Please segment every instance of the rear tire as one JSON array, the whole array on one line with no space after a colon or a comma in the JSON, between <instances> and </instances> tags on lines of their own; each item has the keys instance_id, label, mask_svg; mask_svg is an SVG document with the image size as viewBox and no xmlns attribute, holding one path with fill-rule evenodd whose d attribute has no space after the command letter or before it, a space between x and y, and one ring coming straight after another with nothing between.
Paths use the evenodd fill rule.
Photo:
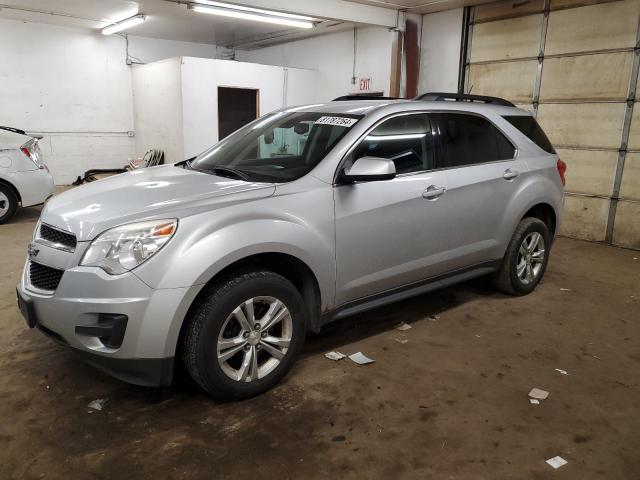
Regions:
<instances>
[{"instance_id":1,"label":"rear tire","mask_svg":"<svg viewBox=\"0 0 640 480\"><path fill-rule=\"evenodd\" d=\"M548 261L551 244L551 234L546 224L538 218L529 217L522 220L518 225L508 245L501 267L493 276L494 285L503 292L512 295L526 295L534 290L545 273Z\"/></svg>"},{"instance_id":2,"label":"rear tire","mask_svg":"<svg viewBox=\"0 0 640 480\"><path fill-rule=\"evenodd\" d=\"M222 400L237 400L256 396L270 389L282 379L294 364L305 340L305 323L302 297L293 284L283 277L270 271L247 271L224 279L209 288L195 306L185 326L182 349L184 365L194 381L212 396Z\"/></svg>"},{"instance_id":3,"label":"rear tire","mask_svg":"<svg viewBox=\"0 0 640 480\"><path fill-rule=\"evenodd\" d=\"M18 199L16 195L12 189L6 185L0 183L0 224L6 223L13 218L17 211L18 207Z\"/></svg>"}]
</instances>

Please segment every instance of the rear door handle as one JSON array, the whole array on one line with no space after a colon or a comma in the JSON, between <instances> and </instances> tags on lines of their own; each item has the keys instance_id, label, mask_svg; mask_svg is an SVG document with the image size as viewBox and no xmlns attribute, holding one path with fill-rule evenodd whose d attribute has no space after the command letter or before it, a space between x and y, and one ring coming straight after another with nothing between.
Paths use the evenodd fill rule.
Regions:
<instances>
[{"instance_id":1,"label":"rear door handle","mask_svg":"<svg viewBox=\"0 0 640 480\"><path fill-rule=\"evenodd\" d=\"M503 174L503 178L507 180L511 180L515 178L519 175L519 171L508 169L506 170L505 170Z\"/></svg>"},{"instance_id":2,"label":"rear door handle","mask_svg":"<svg viewBox=\"0 0 640 480\"><path fill-rule=\"evenodd\" d=\"M422 195L424 199L431 200L435 200L445 193L446 192L446 188L433 185L430 185L423 193Z\"/></svg>"}]
</instances>

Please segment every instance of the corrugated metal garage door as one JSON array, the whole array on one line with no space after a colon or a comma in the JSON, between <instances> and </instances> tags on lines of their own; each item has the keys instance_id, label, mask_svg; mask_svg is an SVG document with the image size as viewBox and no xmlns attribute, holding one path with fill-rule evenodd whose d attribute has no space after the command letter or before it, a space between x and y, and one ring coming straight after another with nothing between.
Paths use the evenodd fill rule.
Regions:
<instances>
[{"instance_id":1,"label":"corrugated metal garage door","mask_svg":"<svg viewBox=\"0 0 640 480\"><path fill-rule=\"evenodd\" d=\"M499 2L474 8L471 17L467 63L466 92L500 96L534 112L568 167L565 220L560 233L593 241L605 241L619 245L640 248L640 107L635 102L638 85L640 0L624 0L600 2L591 0L531 0L527 2Z\"/></svg>"}]
</instances>

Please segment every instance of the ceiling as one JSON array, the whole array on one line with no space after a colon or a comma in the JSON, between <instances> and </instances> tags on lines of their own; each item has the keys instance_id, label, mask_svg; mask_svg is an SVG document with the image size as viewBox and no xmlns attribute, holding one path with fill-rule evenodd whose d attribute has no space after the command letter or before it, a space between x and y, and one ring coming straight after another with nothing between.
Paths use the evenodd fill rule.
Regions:
<instances>
[{"instance_id":1,"label":"ceiling","mask_svg":"<svg viewBox=\"0 0 640 480\"><path fill-rule=\"evenodd\" d=\"M411 13L419 14L432 13L440 11L448 10L465 6L471 6L494 2L497 0L346 0L351 2L405 11Z\"/></svg>"},{"instance_id":2,"label":"ceiling","mask_svg":"<svg viewBox=\"0 0 640 480\"><path fill-rule=\"evenodd\" d=\"M276 38L286 35L294 38L302 33L297 29L286 31L286 27L243 20L239 20L197 13L187 9L185 4L162 0L0 0L0 18L93 29L97 31L105 26L132 16L140 12L147 16L147 21L128 30L128 34L148 37L229 46L255 39ZM322 31L338 22L323 22L317 28Z\"/></svg>"},{"instance_id":3,"label":"ceiling","mask_svg":"<svg viewBox=\"0 0 640 480\"><path fill-rule=\"evenodd\" d=\"M211 44L240 49L250 49L296 39L350 28L356 23L347 21L319 19L319 23L313 30L289 29L285 27L197 13L187 9L185 0L0 0L0 18L93 29L98 31L105 26L143 12L147 17L147 21L128 30L128 34L148 37ZM430 4L422 0L347 0L343 5L369 5L379 7L376 11L403 10L418 13L454 8L465 3L488 3L488 0L430 0ZM316 0L315 5L316 10L322 11L322 0ZM273 2L274 8L280 3ZM304 13L290 10L291 13Z\"/></svg>"}]
</instances>

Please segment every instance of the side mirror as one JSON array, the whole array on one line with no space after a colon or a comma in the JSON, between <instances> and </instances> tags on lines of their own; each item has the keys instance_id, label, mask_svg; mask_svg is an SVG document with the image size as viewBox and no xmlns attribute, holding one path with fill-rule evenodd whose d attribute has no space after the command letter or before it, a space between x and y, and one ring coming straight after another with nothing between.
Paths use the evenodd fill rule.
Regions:
<instances>
[{"instance_id":1,"label":"side mirror","mask_svg":"<svg viewBox=\"0 0 640 480\"><path fill-rule=\"evenodd\" d=\"M342 179L348 183L358 181L364 182L371 181L388 180L394 178L396 174L395 165L393 161L388 159L373 157L361 157L355 161L351 168L343 173Z\"/></svg>"}]
</instances>

